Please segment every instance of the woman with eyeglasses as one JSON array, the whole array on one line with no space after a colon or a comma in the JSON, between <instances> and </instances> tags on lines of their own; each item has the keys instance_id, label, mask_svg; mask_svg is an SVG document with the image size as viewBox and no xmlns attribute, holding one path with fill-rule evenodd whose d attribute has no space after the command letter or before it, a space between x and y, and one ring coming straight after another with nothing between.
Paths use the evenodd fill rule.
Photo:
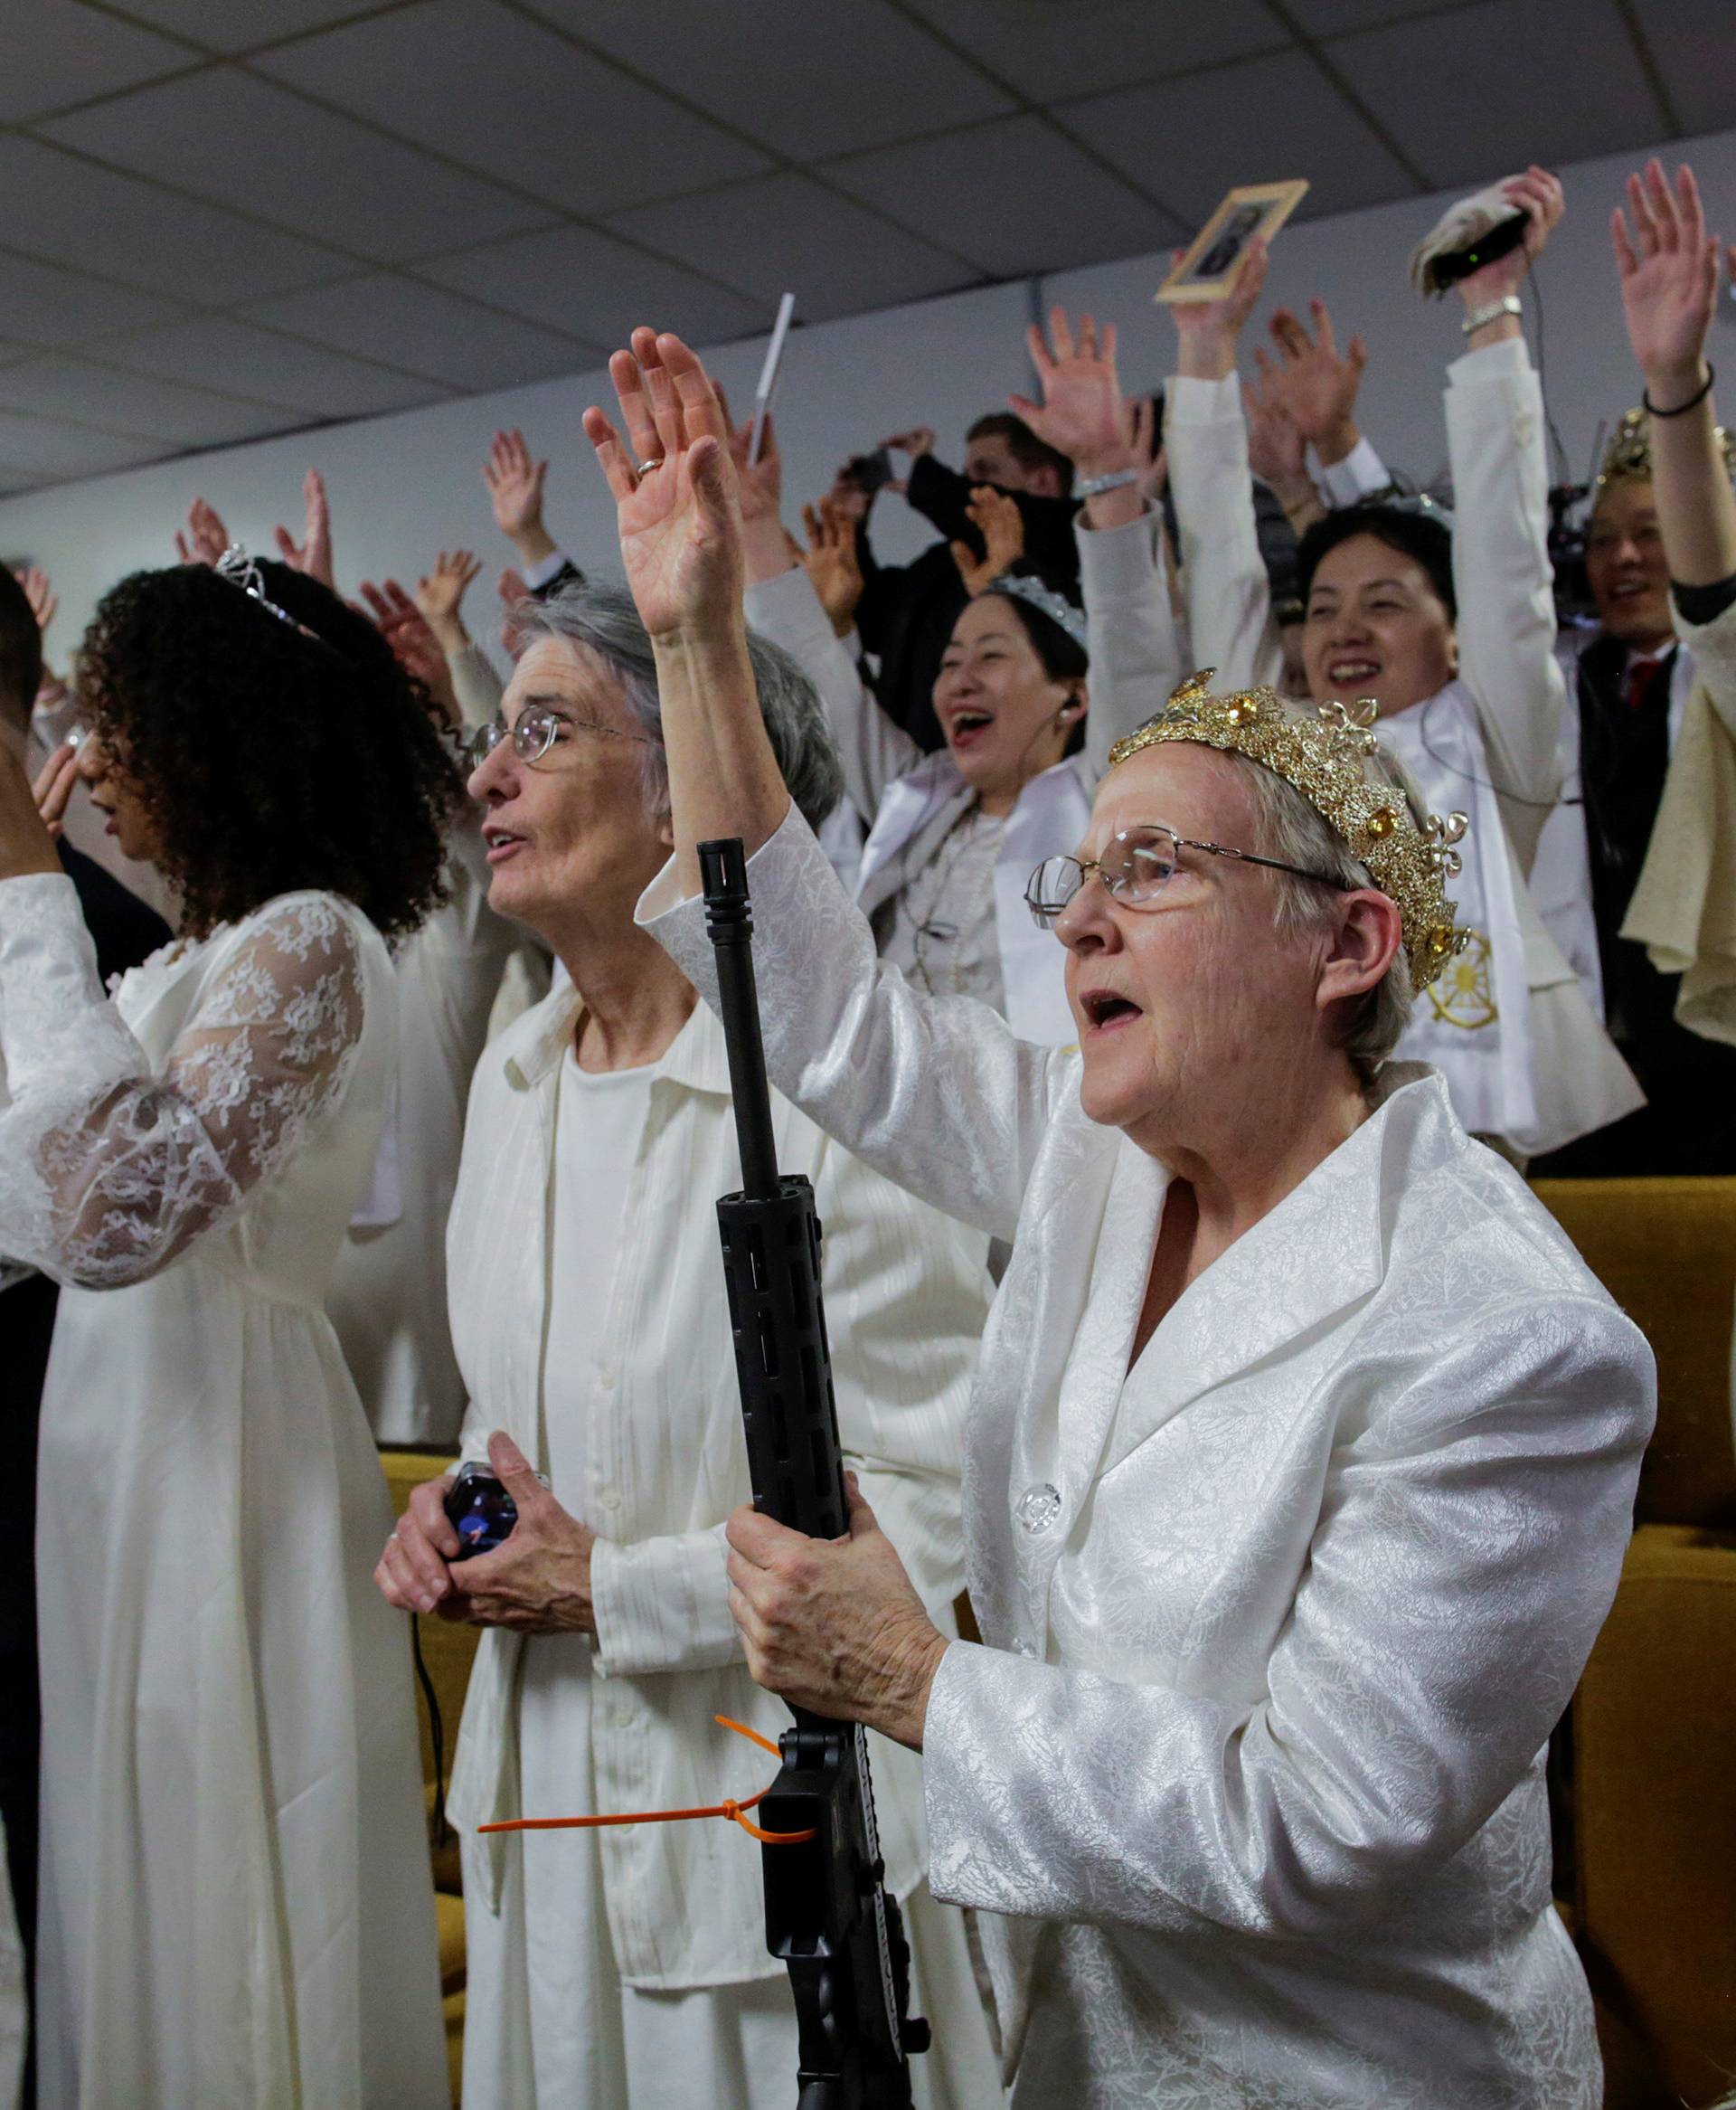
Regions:
<instances>
[{"instance_id":1,"label":"woman with eyeglasses","mask_svg":"<svg viewBox=\"0 0 1736 2110\"><path fill-rule=\"evenodd\" d=\"M899 1520L859 1501L847 1541L811 1542L744 1507L728 1523L733 1605L755 1678L791 1700L923 1751L932 1887L978 1912L1015 2110L1152 2103L1595 2110L1601 2088L1590 1992L1552 1899L1543 1751L1616 1589L1656 1394L1650 1353L1512 1168L1468 1137L1437 1073L1389 1060L1411 999L1457 959L1455 824L1417 816L1363 715L1189 684L1115 752L1072 858L1033 890L1062 952L1079 1047L1034 1046L979 1004L923 994L882 960L768 755L741 616L739 506L719 405L701 362L665 336L610 362L622 424L586 412L660 678L675 855L639 904L640 923L708 993L716 988L699 894L699 841L740 836L747 851L763 1032L771 1078L838 1140L929 1201L1013 1244L975 1375L964 1519L979 1645L929 1627L904 1567Z\"/></svg>"},{"instance_id":2,"label":"woman with eyeglasses","mask_svg":"<svg viewBox=\"0 0 1736 2110\"><path fill-rule=\"evenodd\" d=\"M153 862L181 900L183 937L103 992L75 900L17 764L0 754L0 1247L63 1284L42 1407L37 1556L42 1700L42 1847L36 2037L40 2102L57 2110L313 2103L350 2110L433 2110L448 2100L415 1717L403 1633L368 1584L391 1505L369 1432L322 1300L382 1120L397 1031L388 941L411 932L439 897L442 834L461 787L420 693L366 621L297 571L244 562L132 574L105 595L82 646L80 690L91 724L78 767L123 852Z\"/></svg>"},{"instance_id":3,"label":"woman with eyeglasses","mask_svg":"<svg viewBox=\"0 0 1736 2110\"><path fill-rule=\"evenodd\" d=\"M722 1522L748 1491L746 1456L713 1201L740 1181L722 1033L685 975L633 922L634 904L667 855L671 836L656 667L629 596L587 583L519 610L520 654L496 723L476 737L470 792L483 806L492 906L544 938L568 972L552 994L489 1046L475 1075L447 1244L453 1339L470 1397L463 1457L489 1462L518 1505L518 1524L498 1549L461 1562L439 1481L419 1491L379 1561L379 1585L392 1604L481 1625L448 1805L463 1833L467 1965L464 2095L470 2110L712 2102L788 2110L798 2059L785 1967L767 1952L760 1853L733 1826L695 1823L476 1838L487 1820L702 1807L764 1785L765 1756L715 1723L722 1714L774 1737L788 1717L750 1679L730 1617ZM780 1165L813 1178L825 1226L824 1283L843 1442L861 1479L901 1522L926 1604L948 1632L960 1582L958 1474L967 1386L986 1303L983 1241L868 1171L781 1099L774 1103ZM919 2067L918 2102L972 2110L999 2095L960 1916L927 1899L920 1766L909 1753L876 1746L873 1776L890 1884L906 1904L919 2005L948 2021L946 2044ZM751 657L775 767L807 819L819 824L838 797L838 770L812 689L787 658L756 641Z\"/></svg>"},{"instance_id":4,"label":"woman with eyeglasses","mask_svg":"<svg viewBox=\"0 0 1736 2110\"><path fill-rule=\"evenodd\" d=\"M1272 320L1282 364L1267 370L1268 391L1307 416L1307 390L1337 395L1343 431L1314 435L1335 508L1305 533L1297 554L1302 665L1313 701L1376 699L1382 744L1402 760L1435 810L1465 812L1469 820L1456 895L1467 944L1420 999L1400 1053L1439 1068L1467 1127L1521 1161L1616 1120L1641 1102L1640 1089L1587 1002L1576 974L1546 931L1528 885L1542 830L1562 789L1560 735L1565 693L1555 655L1544 404L1520 326L1521 291L1565 207L1559 180L1535 167L1507 186L1512 206L1530 218L1525 243L1460 281L1464 354L1449 367L1445 405L1455 512L1367 491L1386 475L1349 420L1362 368L1357 348L1339 359L1323 308L1316 342L1284 310ZM1175 308L1181 373L1169 387L1166 436L1182 532L1194 650L1234 683L1281 681L1284 656L1253 535L1242 395L1235 371L1237 330L1252 307L1263 260L1255 258L1245 299Z\"/></svg>"}]
</instances>

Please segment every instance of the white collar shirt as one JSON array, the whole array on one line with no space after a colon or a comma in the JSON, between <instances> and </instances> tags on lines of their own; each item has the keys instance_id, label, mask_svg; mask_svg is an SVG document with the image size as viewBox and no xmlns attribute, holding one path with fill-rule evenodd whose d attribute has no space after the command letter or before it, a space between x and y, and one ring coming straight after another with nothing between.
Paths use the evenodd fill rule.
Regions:
<instances>
[{"instance_id":1,"label":"white collar shirt","mask_svg":"<svg viewBox=\"0 0 1736 2110\"><path fill-rule=\"evenodd\" d=\"M591 1567L597 1630L587 1723L601 1812L700 1806L754 1792L769 1776L766 1756L713 1724L720 1712L776 1736L788 1712L750 1679L728 1609L722 1524L750 1492L714 1200L741 1183L722 1029L702 1004L654 1068L609 1281L584 1286L601 1318L587 1368L548 1377L543 1358L552 1301L563 1288L549 1279L558 1118L582 1096L557 1093L580 1000L565 983L486 1049L474 1082L447 1247L453 1342L471 1397L464 1452L482 1455L489 1431L502 1427L545 1470L551 1404L584 1415L585 1489L555 1490L599 1536ZM826 1235L822 1274L844 1452L936 1617L947 1622L962 1577L958 1479L969 1378L987 1302L984 1241L870 1170L774 1093L779 1167L811 1178ZM689 1823L605 1830L600 1835L611 1941L624 1981L648 1989L738 1982L782 1969L765 1951L759 1853L732 1825ZM468 1691L449 1804L462 1827L522 1812L514 1808L517 1635L492 1629L483 1635ZM873 1738L874 1779L890 1880L904 1894L925 1871L920 1759Z\"/></svg>"}]
</instances>

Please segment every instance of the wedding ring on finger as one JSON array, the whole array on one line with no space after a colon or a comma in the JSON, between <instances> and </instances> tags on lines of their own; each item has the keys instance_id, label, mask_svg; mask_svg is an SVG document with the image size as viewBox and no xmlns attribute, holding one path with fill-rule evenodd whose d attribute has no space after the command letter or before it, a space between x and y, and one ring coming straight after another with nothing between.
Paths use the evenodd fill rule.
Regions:
<instances>
[{"instance_id":1,"label":"wedding ring on finger","mask_svg":"<svg viewBox=\"0 0 1736 2110\"><path fill-rule=\"evenodd\" d=\"M665 457L651 457L635 466L635 474L637 478L642 479L663 466Z\"/></svg>"}]
</instances>

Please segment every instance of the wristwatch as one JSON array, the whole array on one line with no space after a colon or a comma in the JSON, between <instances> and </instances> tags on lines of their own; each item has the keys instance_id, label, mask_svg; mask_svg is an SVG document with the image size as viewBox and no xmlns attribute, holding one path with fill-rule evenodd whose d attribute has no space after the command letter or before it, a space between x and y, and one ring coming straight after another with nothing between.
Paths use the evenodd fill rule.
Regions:
<instances>
[{"instance_id":1,"label":"wristwatch","mask_svg":"<svg viewBox=\"0 0 1736 2110\"><path fill-rule=\"evenodd\" d=\"M1138 471L1130 468L1080 480L1076 487L1077 496L1086 499L1135 484L1138 479Z\"/></svg>"},{"instance_id":2,"label":"wristwatch","mask_svg":"<svg viewBox=\"0 0 1736 2110\"><path fill-rule=\"evenodd\" d=\"M1498 301L1467 315L1461 326L1464 335L1468 336L1487 325L1509 315L1519 317L1523 313L1523 306L1516 295L1509 294Z\"/></svg>"}]
</instances>

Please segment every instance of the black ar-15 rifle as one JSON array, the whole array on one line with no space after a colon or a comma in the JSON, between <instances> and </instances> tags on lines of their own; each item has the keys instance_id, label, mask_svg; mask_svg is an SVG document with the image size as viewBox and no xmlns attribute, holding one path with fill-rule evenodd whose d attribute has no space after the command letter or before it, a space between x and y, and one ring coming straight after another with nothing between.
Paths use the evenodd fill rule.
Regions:
<instances>
[{"instance_id":1,"label":"black ar-15 rifle","mask_svg":"<svg viewBox=\"0 0 1736 2110\"><path fill-rule=\"evenodd\" d=\"M814 1538L834 1538L847 1531L846 1497L820 1287L820 1226L808 1178L778 1172L751 952L752 925L741 841L732 838L699 845L708 928L715 952L742 1172L742 1190L717 1202L755 1507L784 1525ZM781 1770L757 1813L771 1831L814 1831L811 1841L761 1846L769 1952L787 1962L799 2026L798 2110L909 2110L911 2096L908 2055L928 2049L929 2024L909 2017L910 1954L897 1902L884 1886L863 1729L792 1708L795 1722L779 1738Z\"/></svg>"}]
</instances>

